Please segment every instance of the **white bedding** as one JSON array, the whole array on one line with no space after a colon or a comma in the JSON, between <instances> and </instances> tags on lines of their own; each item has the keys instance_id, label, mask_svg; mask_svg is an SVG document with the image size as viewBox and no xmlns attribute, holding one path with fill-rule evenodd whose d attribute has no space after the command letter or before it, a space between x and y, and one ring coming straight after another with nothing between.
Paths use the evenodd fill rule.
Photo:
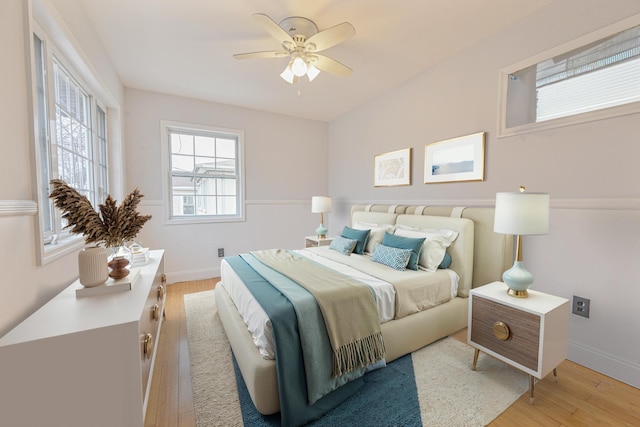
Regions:
<instances>
[{"instance_id":1,"label":"white bedding","mask_svg":"<svg viewBox=\"0 0 640 427\"><path fill-rule=\"evenodd\" d=\"M224 259L221 263L221 284L228 293L245 322L262 357L266 359L275 359L275 347L271 322L265 312L240 278ZM370 275L347 265L325 257L312 249L302 249L295 252L312 260L369 285L375 294L380 322L384 323L395 318L396 292L392 284ZM458 275L452 270L439 270L447 272L450 280L451 299L456 296L458 288ZM351 257L359 257L370 259L369 255L362 255L352 254ZM423 274L435 274L425 272Z\"/></svg>"}]
</instances>

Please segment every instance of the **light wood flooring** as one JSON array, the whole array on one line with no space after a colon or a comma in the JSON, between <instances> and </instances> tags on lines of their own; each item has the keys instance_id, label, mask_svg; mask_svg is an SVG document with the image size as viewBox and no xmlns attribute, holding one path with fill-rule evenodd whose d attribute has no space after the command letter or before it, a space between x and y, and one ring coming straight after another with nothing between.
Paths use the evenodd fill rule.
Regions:
<instances>
[{"instance_id":1,"label":"light wood flooring","mask_svg":"<svg viewBox=\"0 0 640 427\"><path fill-rule=\"evenodd\" d=\"M489 425L498 427L557 426L640 426L640 390L566 360L558 368L558 383L554 382L552 374L535 384L535 404L529 405L528 391ZM167 286L166 316L162 328L145 421L147 427L175 426L186 427L196 427L191 387L183 298L184 294L213 289L218 279L178 283ZM466 343L466 329L453 336ZM473 351L469 348L469 358L471 366Z\"/></svg>"}]
</instances>

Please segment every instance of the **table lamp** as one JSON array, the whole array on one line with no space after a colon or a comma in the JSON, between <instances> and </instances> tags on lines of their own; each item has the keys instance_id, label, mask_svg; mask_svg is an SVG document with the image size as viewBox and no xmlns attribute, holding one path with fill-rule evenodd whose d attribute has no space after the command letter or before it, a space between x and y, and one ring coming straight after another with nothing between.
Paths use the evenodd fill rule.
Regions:
<instances>
[{"instance_id":1,"label":"table lamp","mask_svg":"<svg viewBox=\"0 0 640 427\"><path fill-rule=\"evenodd\" d=\"M320 225L316 230L316 235L320 238L326 238L327 233L328 231L324 224L323 214L327 213L332 211L332 201L330 197L320 196L312 196L312 213L320 213L321 217Z\"/></svg>"},{"instance_id":2,"label":"table lamp","mask_svg":"<svg viewBox=\"0 0 640 427\"><path fill-rule=\"evenodd\" d=\"M519 192L500 192L496 194L496 199L494 223L494 231L498 233L516 235L516 255L513 267L503 273L502 278L504 282L508 287L508 295L524 298L528 296L527 290L533 283L533 274L525 269L522 257L522 235L534 235L547 234L549 227L549 206L550 198L548 193L526 193L522 185Z\"/></svg>"}]
</instances>

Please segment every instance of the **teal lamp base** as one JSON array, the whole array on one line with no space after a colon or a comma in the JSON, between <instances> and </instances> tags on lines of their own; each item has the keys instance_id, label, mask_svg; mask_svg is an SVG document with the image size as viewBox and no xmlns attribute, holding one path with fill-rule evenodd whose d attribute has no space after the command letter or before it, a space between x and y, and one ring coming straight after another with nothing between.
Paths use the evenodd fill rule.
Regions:
<instances>
[{"instance_id":1,"label":"teal lamp base","mask_svg":"<svg viewBox=\"0 0 640 427\"><path fill-rule=\"evenodd\" d=\"M515 261L513 267L503 273L502 278L505 283L509 287L508 294L514 297L523 298L528 297L527 289L531 286L534 280L532 273L526 270L522 261Z\"/></svg>"},{"instance_id":2,"label":"teal lamp base","mask_svg":"<svg viewBox=\"0 0 640 427\"><path fill-rule=\"evenodd\" d=\"M316 230L316 235L320 238L326 238L326 237L328 230L324 225L322 222Z\"/></svg>"}]
</instances>

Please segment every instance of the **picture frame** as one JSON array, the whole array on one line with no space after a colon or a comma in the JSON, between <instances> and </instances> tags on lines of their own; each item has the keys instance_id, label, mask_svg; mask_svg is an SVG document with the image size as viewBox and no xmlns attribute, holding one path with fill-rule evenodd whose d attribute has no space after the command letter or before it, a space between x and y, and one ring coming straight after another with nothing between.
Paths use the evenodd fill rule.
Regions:
<instances>
[{"instance_id":1,"label":"picture frame","mask_svg":"<svg viewBox=\"0 0 640 427\"><path fill-rule=\"evenodd\" d=\"M477 133L428 144L425 145L424 174L424 184L472 181L484 181L484 157L486 132Z\"/></svg>"},{"instance_id":2,"label":"picture frame","mask_svg":"<svg viewBox=\"0 0 640 427\"><path fill-rule=\"evenodd\" d=\"M411 147L374 156L374 187L392 186L411 185Z\"/></svg>"}]
</instances>

